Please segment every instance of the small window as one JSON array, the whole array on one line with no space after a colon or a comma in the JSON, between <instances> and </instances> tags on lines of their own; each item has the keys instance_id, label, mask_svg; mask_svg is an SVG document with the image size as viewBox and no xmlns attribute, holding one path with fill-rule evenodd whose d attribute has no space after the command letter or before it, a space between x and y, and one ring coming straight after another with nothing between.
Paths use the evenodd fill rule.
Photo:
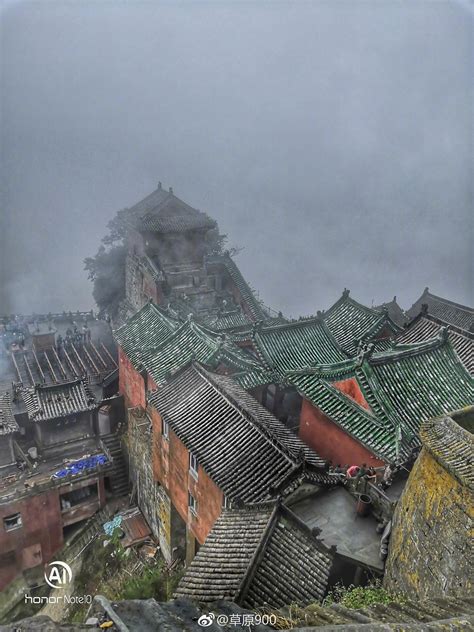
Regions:
<instances>
[{"instance_id":1,"label":"small window","mask_svg":"<svg viewBox=\"0 0 474 632\"><path fill-rule=\"evenodd\" d=\"M3 520L4 527L6 531L10 531L22 527L22 519L20 513L16 513L9 516L4 517Z\"/></svg>"},{"instance_id":2,"label":"small window","mask_svg":"<svg viewBox=\"0 0 474 632\"><path fill-rule=\"evenodd\" d=\"M192 494L188 492L188 505L191 512L195 515L197 515L197 502L193 495Z\"/></svg>"},{"instance_id":3,"label":"small window","mask_svg":"<svg viewBox=\"0 0 474 632\"><path fill-rule=\"evenodd\" d=\"M162 434L165 439L169 439L169 424L163 418L162 423Z\"/></svg>"},{"instance_id":4,"label":"small window","mask_svg":"<svg viewBox=\"0 0 474 632\"><path fill-rule=\"evenodd\" d=\"M191 475L196 479L198 478L198 463L197 458L194 454L190 452L189 455L189 470Z\"/></svg>"}]
</instances>

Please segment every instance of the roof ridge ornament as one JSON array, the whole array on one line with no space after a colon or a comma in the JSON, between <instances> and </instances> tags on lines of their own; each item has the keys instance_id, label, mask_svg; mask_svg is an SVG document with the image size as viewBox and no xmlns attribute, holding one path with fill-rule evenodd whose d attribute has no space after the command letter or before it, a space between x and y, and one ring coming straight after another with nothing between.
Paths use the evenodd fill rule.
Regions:
<instances>
[{"instance_id":1,"label":"roof ridge ornament","mask_svg":"<svg viewBox=\"0 0 474 632\"><path fill-rule=\"evenodd\" d=\"M429 307L427 303L423 303L421 306L420 313L421 314L424 316L425 316L429 313L428 312Z\"/></svg>"},{"instance_id":2,"label":"roof ridge ornament","mask_svg":"<svg viewBox=\"0 0 474 632\"><path fill-rule=\"evenodd\" d=\"M363 340L359 342L357 357L356 358L356 365L361 366L365 361L369 361L375 351L375 344L371 342L365 345L364 346Z\"/></svg>"},{"instance_id":3,"label":"roof ridge ornament","mask_svg":"<svg viewBox=\"0 0 474 632\"><path fill-rule=\"evenodd\" d=\"M346 288L345 287L342 293L342 298L348 298L350 293L350 290Z\"/></svg>"},{"instance_id":4,"label":"roof ridge ornament","mask_svg":"<svg viewBox=\"0 0 474 632\"><path fill-rule=\"evenodd\" d=\"M438 336L439 340L444 343L445 342L449 339L449 328L448 326L444 326L440 328Z\"/></svg>"}]
</instances>

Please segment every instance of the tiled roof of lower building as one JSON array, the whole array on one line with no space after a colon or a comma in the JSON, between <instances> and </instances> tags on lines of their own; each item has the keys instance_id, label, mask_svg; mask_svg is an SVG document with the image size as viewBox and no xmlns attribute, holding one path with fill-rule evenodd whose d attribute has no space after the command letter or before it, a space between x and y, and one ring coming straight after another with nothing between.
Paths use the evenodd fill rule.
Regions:
<instances>
[{"instance_id":1,"label":"tiled roof of lower building","mask_svg":"<svg viewBox=\"0 0 474 632\"><path fill-rule=\"evenodd\" d=\"M367 357L356 370L358 382L367 401L376 415L389 420L395 425L399 427L404 439L408 442L417 435L421 422L429 418L471 404L474 400L474 381L458 358L448 339L446 330L443 330L437 338L415 345Z\"/></svg>"},{"instance_id":2,"label":"tiled roof of lower building","mask_svg":"<svg viewBox=\"0 0 474 632\"><path fill-rule=\"evenodd\" d=\"M76 414L82 412L93 410L97 407L97 403L87 385L81 379L59 385L39 386L28 388L24 388L21 393L24 401L29 419L35 422L63 417Z\"/></svg>"},{"instance_id":3,"label":"tiled roof of lower building","mask_svg":"<svg viewBox=\"0 0 474 632\"><path fill-rule=\"evenodd\" d=\"M247 380L249 388L265 382L264 369L256 358L237 346L231 338L208 329L197 323L191 317L154 349L149 348L136 354L136 364L144 367L153 378L158 386L166 379L167 375L178 370L193 360L214 367L224 365L233 373L237 373L244 384Z\"/></svg>"},{"instance_id":4,"label":"tiled roof of lower building","mask_svg":"<svg viewBox=\"0 0 474 632\"><path fill-rule=\"evenodd\" d=\"M394 459L396 455L396 447L395 434L391 425L365 409L329 383L310 370L288 373L289 381L296 386L300 394L313 404L335 423L341 427L345 432L367 447L376 455L382 458Z\"/></svg>"},{"instance_id":5,"label":"tiled roof of lower building","mask_svg":"<svg viewBox=\"0 0 474 632\"><path fill-rule=\"evenodd\" d=\"M338 343L345 352L352 356L356 354L359 341L364 340L369 340L376 335L383 329L386 328L395 333L400 329L397 326L389 317L387 311L379 311L365 306L359 303L350 297L348 290L344 290L342 297L324 314L324 318L329 329Z\"/></svg>"},{"instance_id":6,"label":"tiled roof of lower building","mask_svg":"<svg viewBox=\"0 0 474 632\"><path fill-rule=\"evenodd\" d=\"M12 409L11 398L10 393L7 392L0 396L0 436L12 433L20 430L13 414Z\"/></svg>"},{"instance_id":7,"label":"tiled roof of lower building","mask_svg":"<svg viewBox=\"0 0 474 632\"><path fill-rule=\"evenodd\" d=\"M288 373L287 377L309 401L348 433L365 445L376 455L389 460L407 457L411 449L418 444L418 431L422 421L470 404L474 401L474 382L454 351L447 337L447 333L443 330L438 337L418 344L410 345L375 354L373 347L362 351L357 358L331 366L323 366ZM329 383L344 380L355 377L370 410L366 410Z\"/></svg>"},{"instance_id":8,"label":"tiled roof of lower building","mask_svg":"<svg viewBox=\"0 0 474 632\"><path fill-rule=\"evenodd\" d=\"M348 357L340 348L322 319L318 318L311 318L289 323L273 326L260 326L255 329L253 335L254 346L265 364L271 369L283 373L287 371L317 364L338 362L344 360Z\"/></svg>"},{"instance_id":9,"label":"tiled roof of lower building","mask_svg":"<svg viewBox=\"0 0 474 632\"><path fill-rule=\"evenodd\" d=\"M308 448L280 422L243 389L230 377L213 374L196 364L192 364L171 378L169 382L149 395L149 402L169 424L172 429L184 444L196 457L207 474L229 499L241 499L245 502L257 502L275 497L276 492L301 464L303 457L311 464L321 467L324 462L318 455Z\"/></svg>"},{"instance_id":10,"label":"tiled roof of lower building","mask_svg":"<svg viewBox=\"0 0 474 632\"><path fill-rule=\"evenodd\" d=\"M395 339L396 345L410 344L424 341L436 336L444 325L443 322L428 313L421 313L415 317L405 330L401 332ZM449 328L449 338L454 349L469 372L474 376L474 332L471 332L453 327Z\"/></svg>"},{"instance_id":11,"label":"tiled roof of lower building","mask_svg":"<svg viewBox=\"0 0 474 632\"><path fill-rule=\"evenodd\" d=\"M252 508L225 510L216 522L210 534L187 570L176 591L176 596L189 598L198 602L209 602L221 599L230 599L245 607L254 608L265 605L276 607L297 603L302 605L321 601L324 596L332 563L332 554L324 548L291 511L280 505L267 504Z\"/></svg>"},{"instance_id":12,"label":"tiled roof of lower building","mask_svg":"<svg viewBox=\"0 0 474 632\"><path fill-rule=\"evenodd\" d=\"M468 306L462 305L435 295L430 292L427 286L423 293L406 313L410 318L414 318L419 314L423 305L427 305L429 313L442 321L446 324L450 324L468 331L474 326L474 309Z\"/></svg>"},{"instance_id":13,"label":"tiled roof of lower building","mask_svg":"<svg viewBox=\"0 0 474 632\"><path fill-rule=\"evenodd\" d=\"M133 360L136 353L151 348L157 347L178 328L179 322L171 318L153 303L149 302L118 329L114 333L115 338L130 359Z\"/></svg>"}]
</instances>

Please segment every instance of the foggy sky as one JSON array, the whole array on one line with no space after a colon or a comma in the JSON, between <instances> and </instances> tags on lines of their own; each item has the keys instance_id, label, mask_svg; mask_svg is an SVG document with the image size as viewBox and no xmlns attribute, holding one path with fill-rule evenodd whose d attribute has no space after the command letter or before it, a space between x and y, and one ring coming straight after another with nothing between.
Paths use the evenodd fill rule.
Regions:
<instances>
[{"instance_id":1,"label":"foggy sky","mask_svg":"<svg viewBox=\"0 0 474 632\"><path fill-rule=\"evenodd\" d=\"M83 269L82 258L95 253L106 224L118 209L132 205L156 188L159 179L189 204L208 212L229 235L231 244L245 248L236 260L244 275L268 305L290 315L308 314L329 307L347 286L355 298L369 304L390 300L395 293L403 307L409 307L427 285L435 293L472 305L472 79L473 31L472 14L465 3L416 1L331 2L38 2L10 2L3 7L1 23L1 77L2 191L0 247L1 282L0 311L41 312L92 308L91 286Z\"/></svg>"}]
</instances>

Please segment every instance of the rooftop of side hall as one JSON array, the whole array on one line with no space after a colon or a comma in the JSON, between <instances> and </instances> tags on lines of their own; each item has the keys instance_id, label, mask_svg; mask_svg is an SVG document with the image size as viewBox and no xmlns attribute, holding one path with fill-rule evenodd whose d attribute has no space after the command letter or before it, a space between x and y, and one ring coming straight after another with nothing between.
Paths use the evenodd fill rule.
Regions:
<instances>
[{"instance_id":1,"label":"rooftop of side hall","mask_svg":"<svg viewBox=\"0 0 474 632\"><path fill-rule=\"evenodd\" d=\"M101 392L101 382L117 369L116 348L110 325L106 320L96 318L92 312L64 312L55 314L37 315L9 315L0 317L0 394L11 391L13 383L29 387L39 384L58 384L86 377L96 397ZM40 344L35 334L38 330L43 333Z\"/></svg>"}]
</instances>

